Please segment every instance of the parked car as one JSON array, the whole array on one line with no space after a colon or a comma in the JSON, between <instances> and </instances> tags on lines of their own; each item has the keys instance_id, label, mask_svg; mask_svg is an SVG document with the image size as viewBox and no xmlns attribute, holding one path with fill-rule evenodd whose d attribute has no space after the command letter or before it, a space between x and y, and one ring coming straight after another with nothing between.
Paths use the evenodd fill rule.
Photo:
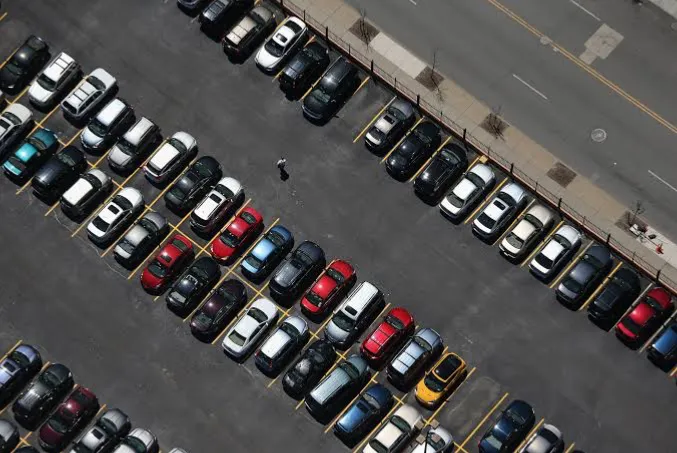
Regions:
<instances>
[{"instance_id":1,"label":"parked car","mask_svg":"<svg viewBox=\"0 0 677 453\"><path fill-rule=\"evenodd\" d=\"M16 396L19 391L31 380L35 377L42 367L42 360L39 352L33 346L26 344L20 344L6 355L6 356L0 363L0 407L3 407Z\"/></svg>"},{"instance_id":2,"label":"parked car","mask_svg":"<svg viewBox=\"0 0 677 453\"><path fill-rule=\"evenodd\" d=\"M22 104L12 103L4 110L0 116L0 161L4 162L5 158L12 148L25 134L32 124L32 112Z\"/></svg>"},{"instance_id":3,"label":"parked car","mask_svg":"<svg viewBox=\"0 0 677 453\"><path fill-rule=\"evenodd\" d=\"M543 205L537 204L529 208L519 221L505 236L499 245L500 252L504 257L512 262L517 262L527 255L552 227L554 220L553 213Z\"/></svg>"},{"instance_id":4,"label":"parked car","mask_svg":"<svg viewBox=\"0 0 677 453\"><path fill-rule=\"evenodd\" d=\"M325 338L333 343L336 348L343 350L347 349L352 343L371 323L385 307L385 301L383 293L371 283L365 281L355 287L336 310L326 327L324 333Z\"/></svg>"},{"instance_id":5,"label":"parked car","mask_svg":"<svg viewBox=\"0 0 677 453\"><path fill-rule=\"evenodd\" d=\"M103 107L89 122L80 136L80 140L83 148L92 152L101 152L107 149L116 141L134 124L136 120L133 108L127 102L120 98L114 98Z\"/></svg>"},{"instance_id":6,"label":"parked car","mask_svg":"<svg viewBox=\"0 0 677 453\"><path fill-rule=\"evenodd\" d=\"M355 270L351 264L343 260L334 260L328 267L317 279L301 300L300 305L302 313L308 318L316 322L322 320L343 298L354 286L356 282L356 274Z\"/></svg>"},{"instance_id":7,"label":"parked car","mask_svg":"<svg viewBox=\"0 0 677 453\"><path fill-rule=\"evenodd\" d=\"M24 183L32 177L35 173L55 152L59 145L56 135L51 131L47 129L39 128L28 137L9 157L3 164L3 170L10 180L14 181L20 184Z\"/></svg>"},{"instance_id":8,"label":"parked car","mask_svg":"<svg viewBox=\"0 0 677 453\"><path fill-rule=\"evenodd\" d=\"M371 440L367 444L364 449L364 453L392 453L401 452L417 435L423 427L423 418L419 411L409 404L402 404L395 412Z\"/></svg>"},{"instance_id":9,"label":"parked car","mask_svg":"<svg viewBox=\"0 0 677 453\"><path fill-rule=\"evenodd\" d=\"M145 259L164 239L169 231L169 225L166 218L157 212L148 212L140 219L136 223L124 236L117 244L114 250L114 257L122 266L132 270L135 267Z\"/></svg>"},{"instance_id":10,"label":"parked car","mask_svg":"<svg viewBox=\"0 0 677 453\"><path fill-rule=\"evenodd\" d=\"M612 276L588 307L588 318L597 325L607 330L616 323L631 305L639 296L641 292L640 278L634 270L624 266L617 271Z\"/></svg>"},{"instance_id":11,"label":"parked car","mask_svg":"<svg viewBox=\"0 0 677 453\"><path fill-rule=\"evenodd\" d=\"M69 188L75 183L88 166L86 158L83 152L74 146L67 146L50 158L35 174L31 183L33 190L37 196L49 201L56 200Z\"/></svg>"},{"instance_id":12,"label":"parked car","mask_svg":"<svg viewBox=\"0 0 677 453\"><path fill-rule=\"evenodd\" d=\"M569 225L562 225L540 250L532 260L529 265L530 272L542 281L550 281L558 272L573 256L581 245L581 233Z\"/></svg>"},{"instance_id":13,"label":"parked car","mask_svg":"<svg viewBox=\"0 0 677 453\"><path fill-rule=\"evenodd\" d=\"M182 214L193 208L214 186L223 174L221 165L216 159L210 156L202 156L193 163L172 185L169 190L165 193L164 198L166 204L169 209L177 213Z\"/></svg>"},{"instance_id":14,"label":"parked car","mask_svg":"<svg viewBox=\"0 0 677 453\"><path fill-rule=\"evenodd\" d=\"M204 298L217 282L221 276L221 271L219 265L210 257L203 256L194 261L177 281L173 285L167 294L166 301L168 308L176 314L183 317L188 315Z\"/></svg>"},{"instance_id":15,"label":"parked car","mask_svg":"<svg viewBox=\"0 0 677 453\"><path fill-rule=\"evenodd\" d=\"M264 374L269 377L276 377L289 362L305 345L310 337L310 333L306 321L297 316L290 316L283 320L276 329L263 343L255 355L255 363L258 369Z\"/></svg>"},{"instance_id":16,"label":"parked car","mask_svg":"<svg viewBox=\"0 0 677 453\"><path fill-rule=\"evenodd\" d=\"M358 355L354 354L341 362L308 393L305 399L305 406L309 413L320 423L326 423L337 415L353 398L357 396L363 387L368 383L371 376L368 365L364 359Z\"/></svg>"},{"instance_id":17,"label":"parked car","mask_svg":"<svg viewBox=\"0 0 677 453\"><path fill-rule=\"evenodd\" d=\"M70 443L81 430L85 428L94 417L100 408L100 404L95 394L85 387L78 386L58 407L49 417L39 430L39 443L43 450L48 451L61 451Z\"/></svg>"},{"instance_id":18,"label":"parked car","mask_svg":"<svg viewBox=\"0 0 677 453\"><path fill-rule=\"evenodd\" d=\"M146 266L141 275L140 280L142 287L147 291L153 293L160 293L179 275L192 260L195 255L194 249L191 241L183 235L176 233L168 242L155 256L153 260Z\"/></svg>"},{"instance_id":19,"label":"parked car","mask_svg":"<svg viewBox=\"0 0 677 453\"><path fill-rule=\"evenodd\" d=\"M613 258L608 248L601 245L595 244L587 249L586 253L578 260L574 266L561 281L558 286L555 293L558 300L564 305L572 309L578 309L583 304L609 273L613 265Z\"/></svg>"},{"instance_id":20,"label":"parked car","mask_svg":"<svg viewBox=\"0 0 677 453\"><path fill-rule=\"evenodd\" d=\"M158 185L166 183L170 180L197 155L197 141L190 134L183 132L177 132L160 147L155 151L150 159L143 169L146 177L150 182Z\"/></svg>"},{"instance_id":21,"label":"parked car","mask_svg":"<svg viewBox=\"0 0 677 453\"><path fill-rule=\"evenodd\" d=\"M388 414L393 405L394 401L392 393L383 385L376 383L368 387L351 405L336 422L333 429L336 436L345 444L351 448L354 446L377 426L380 421Z\"/></svg>"},{"instance_id":22,"label":"parked car","mask_svg":"<svg viewBox=\"0 0 677 453\"><path fill-rule=\"evenodd\" d=\"M493 171L488 165L482 164L475 164L463 177L446 196L442 201L439 206L441 214L453 222L459 222L469 214L469 213L493 187L496 179Z\"/></svg>"},{"instance_id":23,"label":"parked car","mask_svg":"<svg viewBox=\"0 0 677 453\"><path fill-rule=\"evenodd\" d=\"M231 215L238 204L243 200L244 192L241 183L232 177L227 177L220 180L201 202L196 206L191 215L190 222L192 228L202 234L210 234L217 228L221 226L225 219Z\"/></svg>"},{"instance_id":24,"label":"parked car","mask_svg":"<svg viewBox=\"0 0 677 453\"><path fill-rule=\"evenodd\" d=\"M342 106L350 97L360 82L358 68L342 56L333 62L309 94L304 97L302 107L304 116L311 121L320 124L326 123Z\"/></svg>"},{"instance_id":25,"label":"parked car","mask_svg":"<svg viewBox=\"0 0 677 453\"><path fill-rule=\"evenodd\" d=\"M24 389L13 403L12 408L16 421L23 427L31 431L38 427L40 423L61 401L73 389L74 381L71 371L64 365L56 363L48 365L29 386Z\"/></svg>"},{"instance_id":26,"label":"parked car","mask_svg":"<svg viewBox=\"0 0 677 453\"><path fill-rule=\"evenodd\" d=\"M105 99L116 89L117 83L116 79L110 74L102 68L97 68L79 82L72 92L61 102L61 108L66 118L78 124L97 112Z\"/></svg>"},{"instance_id":27,"label":"parked car","mask_svg":"<svg viewBox=\"0 0 677 453\"><path fill-rule=\"evenodd\" d=\"M451 351L442 356L434 366L425 375L419 382L416 387L415 395L418 402L424 407L429 409L433 409L437 407L447 399L451 393L465 378L467 374L467 366L464 360L459 356Z\"/></svg>"},{"instance_id":28,"label":"parked car","mask_svg":"<svg viewBox=\"0 0 677 453\"><path fill-rule=\"evenodd\" d=\"M617 338L632 347L637 347L651 336L673 312L675 307L670 293L663 288L658 287L650 290L640 302L627 314L623 318L616 326L615 331Z\"/></svg>"},{"instance_id":29,"label":"parked car","mask_svg":"<svg viewBox=\"0 0 677 453\"><path fill-rule=\"evenodd\" d=\"M221 284L198 309L191 318L190 326L192 334L201 341L210 342L226 327L245 306L247 299L247 291L245 286L240 280L234 279L228 279Z\"/></svg>"},{"instance_id":30,"label":"parked car","mask_svg":"<svg viewBox=\"0 0 677 453\"><path fill-rule=\"evenodd\" d=\"M430 428L426 434L424 442L415 447L412 453L453 453L455 445L453 437L449 431L439 426L436 428Z\"/></svg>"},{"instance_id":31,"label":"parked car","mask_svg":"<svg viewBox=\"0 0 677 453\"><path fill-rule=\"evenodd\" d=\"M16 425L8 421L0 419L0 453L9 453L14 452L19 443L20 439L20 434L18 429Z\"/></svg>"},{"instance_id":32,"label":"parked car","mask_svg":"<svg viewBox=\"0 0 677 453\"><path fill-rule=\"evenodd\" d=\"M395 180L402 181L409 179L433 154L440 145L442 140L439 127L430 121L422 121L411 131L391 154L387 159L385 165L387 171Z\"/></svg>"},{"instance_id":33,"label":"parked car","mask_svg":"<svg viewBox=\"0 0 677 453\"><path fill-rule=\"evenodd\" d=\"M337 354L331 343L325 340L321 339L312 343L306 348L298 359L290 366L282 380L283 390L290 396L295 399L299 399L305 396L311 389L315 387L320 380L329 370L336 360Z\"/></svg>"},{"instance_id":34,"label":"parked car","mask_svg":"<svg viewBox=\"0 0 677 453\"><path fill-rule=\"evenodd\" d=\"M144 160L148 157L153 150L162 140L160 129L156 124L146 117L141 117L113 146L108 155L108 164L114 170L120 173L126 174L136 167Z\"/></svg>"},{"instance_id":35,"label":"parked car","mask_svg":"<svg viewBox=\"0 0 677 453\"><path fill-rule=\"evenodd\" d=\"M102 171L97 168L91 168L81 175L75 183L61 195L60 204L62 212L72 219L78 220L83 218L92 212L95 207L111 192L113 186L111 178Z\"/></svg>"},{"instance_id":36,"label":"parked car","mask_svg":"<svg viewBox=\"0 0 677 453\"><path fill-rule=\"evenodd\" d=\"M326 260L324 252L318 245L310 241L303 241L294 251L289 258L276 272L270 282L269 289L271 296L278 301L286 301L295 299L310 283L316 279L326 266Z\"/></svg>"},{"instance_id":37,"label":"parked car","mask_svg":"<svg viewBox=\"0 0 677 453\"><path fill-rule=\"evenodd\" d=\"M230 58L237 61L241 61L247 58L263 41L275 28L277 21L276 17L270 9L262 5L257 5L251 10L236 24L231 29L227 31L223 40L222 45L224 52Z\"/></svg>"},{"instance_id":38,"label":"parked car","mask_svg":"<svg viewBox=\"0 0 677 453\"><path fill-rule=\"evenodd\" d=\"M527 200L527 194L522 187L514 183L509 183L501 188L491 201L473 221L473 231L477 236L486 241L489 241L501 234L504 229L518 214L526 204Z\"/></svg>"},{"instance_id":39,"label":"parked car","mask_svg":"<svg viewBox=\"0 0 677 453\"><path fill-rule=\"evenodd\" d=\"M70 88L82 78L82 70L79 64L69 55L62 51L55 57L37 77L32 83L28 91L29 101L34 105L40 109L44 109L54 104Z\"/></svg>"},{"instance_id":40,"label":"parked car","mask_svg":"<svg viewBox=\"0 0 677 453\"><path fill-rule=\"evenodd\" d=\"M159 453L159 445L156 437L148 430L141 428L135 428L131 433L124 438L114 451L113 453Z\"/></svg>"},{"instance_id":41,"label":"parked car","mask_svg":"<svg viewBox=\"0 0 677 453\"><path fill-rule=\"evenodd\" d=\"M401 140L407 132L414 124L416 120L416 116L414 108L409 102L397 97L386 109L373 124L365 135L365 144L368 149L376 154L383 154Z\"/></svg>"},{"instance_id":42,"label":"parked car","mask_svg":"<svg viewBox=\"0 0 677 453\"><path fill-rule=\"evenodd\" d=\"M42 39L34 35L30 35L24 42L11 56L0 69L0 90L4 91L10 94L15 94L23 90L40 71L49 60L50 56L48 44Z\"/></svg>"},{"instance_id":43,"label":"parked car","mask_svg":"<svg viewBox=\"0 0 677 453\"><path fill-rule=\"evenodd\" d=\"M671 371L677 364L677 320L665 328L665 329L654 341L647 349L647 355L650 361L651 361L665 371Z\"/></svg>"},{"instance_id":44,"label":"parked car","mask_svg":"<svg viewBox=\"0 0 677 453\"><path fill-rule=\"evenodd\" d=\"M306 24L299 18L292 16L285 19L272 36L267 39L263 46L260 47L255 57L256 64L265 74L272 74L278 71L283 64L308 40L308 30Z\"/></svg>"},{"instance_id":45,"label":"parked car","mask_svg":"<svg viewBox=\"0 0 677 453\"><path fill-rule=\"evenodd\" d=\"M279 77L279 86L288 96L295 97L299 94L306 92L312 85L324 72L330 64L330 59L328 49L317 41L313 41L307 45L291 59L282 71Z\"/></svg>"},{"instance_id":46,"label":"parked car","mask_svg":"<svg viewBox=\"0 0 677 453\"><path fill-rule=\"evenodd\" d=\"M231 24L254 5L254 0L212 0L206 8L204 9L199 17L200 26L203 32L209 35L213 35L219 37L227 25Z\"/></svg>"},{"instance_id":47,"label":"parked car","mask_svg":"<svg viewBox=\"0 0 677 453\"><path fill-rule=\"evenodd\" d=\"M361 346L360 351L373 368L377 368L395 352L399 349L407 338L414 334L415 324L413 316L405 309L401 307L397 307L390 310L381 323L366 337Z\"/></svg>"},{"instance_id":48,"label":"parked car","mask_svg":"<svg viewBox=\"0 0 677 453\"><path fill-rule=\"evenodd\" d=\"M445 194L453 183L457 181L462 174L467 170L468 163L466 150L459 144L454 142L443 147L431 160L414 182L414 191L421 199L427 202L437 202L441 196Z\"/></svg>"},{"instance_id":49,"label":"parked car","mask_svg":"<svg viewBox=\"0 0 677 453\"><path fill-rule=\"evenodd\" d=\"M109 453L124 437L128 435L131 429L131 422L128 416L119 409L108 409L99 418L94 425L89 428L75 443L69 453Z\"/></svg>"},{"instance_id":50,"label":"parked car","mask_svg":"<svg viewBox=\"0 0 677 453\"><path fill-rule=\"evenodd\" d=\"M131 187L123 187L90 222L87 227L87 234L91 241L100 246L105 246L110 243L136 219L144 207L144 201L143 196L139 190Z\"/></svg>"},{"instance_id":51,"label":"parked car","mask_svg":"<svg viewBox=\"0 0 677 453\"><path fill-rule=\"evenodd\" d=\"M191 14L197 13L201 11L205 7L209 0L177 0L177 4L179 8Z\"/></svg>"},{"instance_id":52,"label":"parked car","mask_svg":"<svg viewBox=\"0 0 677 453\"><path fill-rule=\"evenodd\" d=\"M529 438L525 444L519 451L519 453L556 453L564 451L564 441L561 431L553 425L545 423Z\"/></svg>"},{"instance_id":53,"label":"parked car","mask_svg":"<svg viewBox=\"0 0 677 453\"><path fill-rule=\"evenodd\" d=\"M265 298L259 298L242 314L226 334L222 342L222 348L227 355L237 361L243 361L262 339L271 327L275 324L279 315L277 307L269 300Z\"/></svg>"},{"instance_id":54,"label":"parked car","mask_svg":"<svg viewBox=\"0 0 677 453\"><path fill-rule=\"evenodd\" d=\"M478 448L480 453L489 453L510 452L514 451L525 438L535 423L535 416L532 407L527 403L521 400L514 400L509 405L501 414L491 428L485 433L480 442Z\"/></svg>"},{"instance_id":55,"label":"parked car","mask_svg":"<svg viewBox=\"0 0 677 453\"><path fill-rule=\"evenodd\" d=\"M261 232L263 228L263 218L261 214L253 208L248 206L241 210L241 211L218 237L213 240L210 246L210 252L213 258L222 264L227 264L242 253L253 241Z\"/></svg>"},{"instance_id":56,"label":"parked car","mask_svg":"<svg viewBox=\"0 0 677 453\"><path fill-rule=\"evenodd\" d=\"M280 225L276 225L267 232L256 244L241 263L241 271L244 276L253 281L257 282L265 279L290 251L293 247L294 243L294 239L292 233L286 228Z\"/></svg>"},{"instance_id":57,"label":"parked car","mask_svg":"<svg viewBox=\"0 0 677 453\"><path fill-rule=\"evenodd\" d=\"M388 380L398 389L405 392L409 390L414 383L418 381L425 371L441 354L443 350L443 343L442 339L438 333L432 329L428 328L422 328L411 337L398 353L394 357L386 369Z\"/></svg>"}]
</instances>

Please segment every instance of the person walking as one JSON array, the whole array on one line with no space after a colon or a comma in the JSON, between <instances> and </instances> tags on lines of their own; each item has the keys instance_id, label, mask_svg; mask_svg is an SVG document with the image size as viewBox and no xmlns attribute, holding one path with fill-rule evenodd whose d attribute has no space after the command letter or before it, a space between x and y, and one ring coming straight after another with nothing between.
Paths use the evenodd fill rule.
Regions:
<instances>
[{"instance_id":1,"label":"person walking","mask_svg":"<svg viewBox=\"0 0 677 453\"><path fill-rule=\"evenodd\" d=\"M280 178L282 181L286 181L289 177L289 175L285 168L286 166L286 158L282 157L277 161L276 165L280 172Z\"/></svg>"}]
</instances>

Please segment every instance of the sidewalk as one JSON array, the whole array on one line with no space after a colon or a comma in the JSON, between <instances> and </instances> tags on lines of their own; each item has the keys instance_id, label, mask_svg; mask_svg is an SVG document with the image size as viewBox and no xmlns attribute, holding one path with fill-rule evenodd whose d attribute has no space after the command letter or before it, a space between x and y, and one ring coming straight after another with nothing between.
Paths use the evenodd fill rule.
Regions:
<instances>
[{"instance_id":1,"label":"sidewalk","mask_svg":"<svg viewBox=\"0 0 677 453\"><path fill-rule=\"evenodd\" d=\"M430 116L439 120L461 136L466 129L469 142L504 170L511 171L514 177L560 210L602 241L606 241L620 253L654 277L660 273L660 281L677 290L677 246L665 245L659 254L654 247L649 247L626 227L631 209L623 205L582 176L577 174L547 150L504 120L497 118L491 110L443 74L432 73L430 67L367 20L362 24L359 12L341 0L277 0L289 11L300 16L319 33L328 35L329 40L368 68L373 64L375 74L415 102L419 99L421 108ZM656 3L674 4L677 14L677 0L650 0ZM495 132L497 127L503 132L497 137L488 131ZM593 133L591 140L600 139Z\"/></svg>"},{"instance_id":2,"label":"sidewalk","mask_svg":"<svg viewBox=\"0 0 677 453\"><path fill-rule=\"evenodd\" d=\"M665 12L669 15L677 19L677 0L647 0L656 6Z\"/></svg>"}]
</instances>

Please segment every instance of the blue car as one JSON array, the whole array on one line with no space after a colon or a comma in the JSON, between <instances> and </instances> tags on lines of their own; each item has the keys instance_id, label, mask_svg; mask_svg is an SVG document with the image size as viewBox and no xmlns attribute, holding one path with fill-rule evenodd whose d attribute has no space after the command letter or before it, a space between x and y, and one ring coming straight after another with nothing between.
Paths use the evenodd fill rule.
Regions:
<instances>
[{"instance_id":1,"label":"blue car","mask_svg":"<svg viewBox=\"0 0 677 453\"><path fill-rule=\"evenodd\" d=\"M42 164L55 152L58 147L58 140L56 136L52 131L45 129L38 129L21 144L7 160L3 165L3 169L8 178L19 183L22 183L30 179Z\"/></svg>"},{"instance_id":2,"label":"blue car","mask_svg":"<svg viewBox=\"0 0 677 453\"><path fill-rule=\"evenodd\" d=\"M286 256L294 246L294 239L292 234L287 228L278 225L269 230L259 241L244 259L241 265L242 274L253 282L259 282L266 278L273 270Z\"/></svg>"},{"instance_id":3,"label":"blue car","mask_svg":"<svg viewBox=\"0 0 677 453\"><path fill-rule=\"evenodd\" d=\"M380 384L373 384L364 392L342 416L337 422L334 427L334 432L337 437L349 447L353 447L379 423L388 413L392 407L394 401L392 393L384 386Z\"/></svg>"},{"instance_id":4,"label":"blue car","mask_svg":"<svg viewBox=\"0 0 677 453\"><path fill-rule=\"evenodd\" d=\"M34 347L27 344L21 344L11 351L4 360L0 361L0 407L2 407L14 398L26 383L30 381L40 370L42 366L42 362L40 354Z\"/></svg>"},{"instance_id":5,"label":"blue car","mask_svg":"<svg viewBox=\"0 0 677 453\"><path fill-rule=\"evenodd\" d=\"M533 409L529 404L521 400L516 400L511 402L507 408L502 412L499 418L495 423L485 434L480 441L478 449L480 453L494 453L513 452L526 437L535 423L535 417Z\"/></svg>"},{"instance_id":6,"label":"blue car","mask_svg":"<svg viewBox=\"0 0 677 453\"><path fill-rule=\"evenodd\" d=\"M668 371L672 369L677 363L677 321L666 328L663 332L648 349L648 358L661 369Z\"/></svg>"}]
</instances>

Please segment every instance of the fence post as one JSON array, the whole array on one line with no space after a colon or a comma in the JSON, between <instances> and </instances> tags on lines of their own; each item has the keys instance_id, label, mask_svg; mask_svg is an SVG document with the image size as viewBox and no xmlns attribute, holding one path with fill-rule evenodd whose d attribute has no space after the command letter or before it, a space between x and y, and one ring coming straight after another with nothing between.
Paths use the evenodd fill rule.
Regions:
<instances>
[{"instance_id":1,"label":"fence post","mask_svg":"<svg viewBox=\"0 0 677 453\"><path fill-rule=\"evenodd\" d=\"M557 207L558 211L562 212L561 211L561 205L562 199L561 196L558 200L558 204Z\"/></svg>"},{"instance_id":2,"label":"fence post","mask_svg":"<svg viewBox=\"0 0 677 453\"><path fill-rule=\"evenodd\" d=\"M657 273L656 274L656 278L655 276L656 283L660 283L660 277L662 269L658 269Z\"/></svg>"},{"instance_id":3,"label":"fence post","mask_svg":"<svg viewBox=\"0 0 677 453\"><path fill-rule=\"evenodd\" d=\"M632 256L631 261L634 265L635 259L636 251L633 251L633 255Z\"/></svg>"},{"instance_id":4,"label":"fence post","mask_svg":"<svg viewBox=\"0 0 677 453\"><path fill-rule=\"evenodd\" d=\"M463 130L463 140L464 144L468 145L467 144L466 135L467 134L467 130L465 127Z\"/></svg>"},{"instance_id":5,"label":"fence post","mask_svg":"<svg viewBox=\"0 0 677 453\"><path fill-rule=\"evenodd\" d=\"M514 163L511 163L510 166L510 175L513 176Z\"/></svg>"},{"instance_id":6,"label":"fence post","mask_svg":"<svg viewBox=\"0 0 677 453\"><path fill-rule=\"evenodd\" d=\"M303 21L306 22L306 11L304 8L303 13Z\"/></svg>"},{"instance_id":7,"label":"fence post","mask_svg":"<svg viewBox=\"0 0 677 453\"><path fill-rule=\"evenodd\" d=\"M582 222L582 226L585 227L586 220L586 216L584 216Z\"/></svg>"},{"instance_id":8,"label":"fence post","mask_svg":"<svg viewBox=\"0 0 677 453\"><path fill-rule=\"evenodd\" d=\"M394 81L394 88L396 92L397 90L397 80L395 76Z\"/></svg>"},{"instance_id":9,"label":"fence post","mask_svg":"<svg viewBox=\"0 0 677 453\"><path fill-rule=\"evenodd\" d=\"M606 245L609 245L610 240L611 236L610 232L609 234L608 232L606 240Z\"/></svg>"},{"instance_id":10,"label":"fence post","mask_svg":"<svg viewBox=\"0 0 677 453\"><path fill-rule=\"evenodd\" d=\"M284 6L284 0L280 0L280 3L283 8ZM304 17L305 19L305 16Z\"/></svg>"},{"instance_id":11,"label":"fence post","mask_svg":"<svg viewBox=\"0 0 677 453\"><path fill-rule=\"evenodd\" d=\"M329 43L328 30L328 26L325 26L325 39L327 43Z\"/></svg>"},{"instance_id":12,"label":"fence post","mask_svg":"<svg viewBox=\"0 0 677 453\"><path fill-rule=\"evenodd\" d=\"M420 96L418 93L417 96L416 103L418 108L420 108Z\"/></svg>"},{"instance_id":13,"label":"fence post","mask_svg":"<svg viewBox=\"0 0 677 453\"><path fill-rule=\"evenodd\" d=\"M348 43L348 51L350 57L351 55L351 45L352 44Z\"/></svg>"},{"instance_id":14,"label":"fence post","mask_svg":"<svg viewBox=\"0 0 677 453\"><path fill-rule=\"evenodd\" d=\"M370 68L370 73L373 79L374 71L374 62L372 58Z\"/></svg>"}]
</instances>

